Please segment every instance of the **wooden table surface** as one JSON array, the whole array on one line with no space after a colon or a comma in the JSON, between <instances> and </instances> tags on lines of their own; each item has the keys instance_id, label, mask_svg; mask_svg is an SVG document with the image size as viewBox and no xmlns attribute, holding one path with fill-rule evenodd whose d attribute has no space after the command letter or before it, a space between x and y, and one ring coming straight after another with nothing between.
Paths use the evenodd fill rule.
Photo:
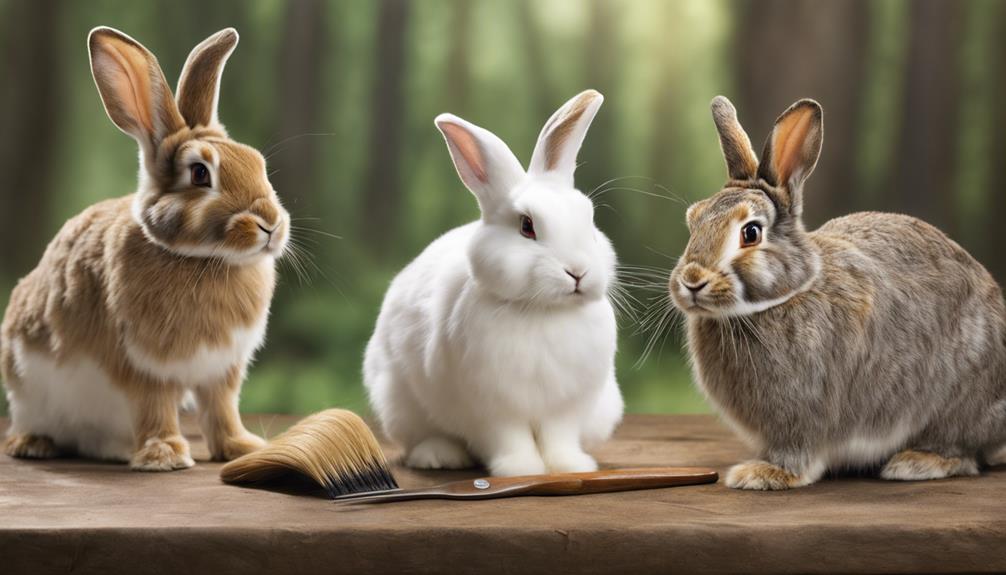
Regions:
<instances>
[{"instance_id":1,"label":"wooden table surface","mask_svg":"<svg viewBox=\"0 0 1006 575\"><path fill-rule=\"evenodd\" d=\"M213 572L271 573L468 572L491 573L841 572L955 572L1006 571L1006 468L987 470L979 477L915 483L890 483L868 477L832 479L792 492L741 492L719 484L579 497L524 498L468 502L418 501L376 506L341 506L318 497L227 486L218 480L220 464L207 462L205 446L187 421L197 463L193 469L165 474L135 473L120 465L75 460L23 461L0 456L0 573ZM596 453L603 467L662 465L710 466L722 471L751 453L711 416L636 416L628 416L615 438ZM478 476L480 472L415 472L395 466L394 473L404 488ZM249 429L273 436L292 423L292 417L247 416ZM388 445L389 457L399 453Z\"/></svg>"}]
</instances>

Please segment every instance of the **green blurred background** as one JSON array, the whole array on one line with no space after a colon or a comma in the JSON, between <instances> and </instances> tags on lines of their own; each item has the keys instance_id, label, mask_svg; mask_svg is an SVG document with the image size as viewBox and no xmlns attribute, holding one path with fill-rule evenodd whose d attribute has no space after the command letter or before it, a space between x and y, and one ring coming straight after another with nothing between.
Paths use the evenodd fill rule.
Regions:
<instances>
[{"instance_id":1,"label":"green blurred background","mask_svg":"<svg viewBox=\"0 0 1006 575\"><path fill-rule=\"evenodd\" d=\"M0 302L37 261L62 222L96 200L132 193L137 175L136 144L108 122L90 77L84 38L96 24L120 28L152 49L173 84L189 50L207 35L228 25L238 29L242 39L223 76L219 114L233 137L267 152L272 182L295 218L314 230L299 234L311 262L283 262L267 342L244 387L243 410L304 413L331 406L367 410L360 373L363 350L390 278L438 234L477 217L477 204L457 179L432 117L450 111L498 133L525 163L544 120L571 95L591 86L607 97L581 152L577 181L580 189L611 188L598 199L598 225L612 237L623 263L644 269L628 282L639 301L637 316L623 315L618 373L631 412L695 412L709 409L691 384L679 327L646 316L647 306L661 303L660 281L685 243L684 204L715 192L726 177L707 104L716 93L731 96L758 150L777 114L799 97L813 97L824 105L826 134L822 160L806 191L809 227L852 210L879 209L916 214L944 228L1004 279L1006 252L999 247L1006 196L998 174L1006 154L1006 3L999 0L687 0L356 0L214 0L111 1L0 0Z\"/></svg>"}]
</instances>

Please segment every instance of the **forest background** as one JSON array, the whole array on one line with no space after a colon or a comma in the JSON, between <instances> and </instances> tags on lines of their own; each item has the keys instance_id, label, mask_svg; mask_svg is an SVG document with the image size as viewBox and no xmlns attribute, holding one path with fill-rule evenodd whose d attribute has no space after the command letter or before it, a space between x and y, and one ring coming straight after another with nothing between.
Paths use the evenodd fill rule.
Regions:
<instances>
[{"instance_id":1,"label":"forest background","mask_svg":"<svg viewBox=\"0 0 1006 575\"><path fill-rule=\"evenodd\" d=\"M638 311L622 316L618 374L631 412L701 412L709 409L692 384L679 325L661 315L663 278L687 240L684 206L715 192L727 177L707 105L717 93L731 97L758 150L776 116L799 97L815 97L825 108L824 154L806 190L806 219L810 228L853 210L887 210L917 215L942 228L988 266L1000 281L1006 280L1006 250L1003 244L1006 190L997 175L1006 157L1006 3L999 0L415 0L158 0L0 0L0 266L0 301L4 306L17 279L32 269L63 222L93 202L133 192L137 171L135 143L108 122L90 76L84 39L92 27L105 24L124 30L153 50L173 85L190 48L214 31L233 25L242 38L223 75L220 116L233 137L267 153L271 180L295 219L304 256L283 261L266 345L243 388L242 408L247 411L305 413L334 405L366 411L359 364L385 289L393 275L438 234L477 217L477 204L459 182L432 119L447 110L496 132L526 162L543 121L566 99L589 86L607 98L585 142L575 180L583 191L598 191L596 222L615 242Z\"/></svg>"}]
</instances>

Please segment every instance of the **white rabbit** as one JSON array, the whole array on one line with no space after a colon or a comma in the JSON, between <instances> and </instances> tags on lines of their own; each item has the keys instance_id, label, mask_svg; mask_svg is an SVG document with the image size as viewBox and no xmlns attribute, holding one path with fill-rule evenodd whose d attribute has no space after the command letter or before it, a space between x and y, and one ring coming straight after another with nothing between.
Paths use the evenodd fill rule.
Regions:
<instances>
[{"instance_id":1,"label":"white rabbit","mask_svg":"<svg viewBox=\"0 0 1006 575\"><path fill-rule=\"evenodd\" d=\"M365 381L373 406L387 435L407 449L405 464L418 468L459 468L473 465L472 454L496 476L595 470L598 464L583 449L609 438L622 415L624 404L615 377L616 319L607 293L617 260L608 238L594 226L592 201L572 186L577 152L604 97L590 89L571 99L548 120L540 135L527 173L507 146L496 135L447 113L434 120L443 134L460 178L478 199L482 219L450 231L432 243L394 279L386 295L364 362Z\"/></svg>"}]
</instances>

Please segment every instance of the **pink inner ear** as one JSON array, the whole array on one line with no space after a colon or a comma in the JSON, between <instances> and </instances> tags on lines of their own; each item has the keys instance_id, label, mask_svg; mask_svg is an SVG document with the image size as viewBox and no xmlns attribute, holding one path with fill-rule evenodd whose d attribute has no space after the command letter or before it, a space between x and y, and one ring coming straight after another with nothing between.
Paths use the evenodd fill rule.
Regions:
<instances>
[{"instance_id":1,"label":"pink inner ear","mask_svg":"<svg viewBox=\"0 0 1006 575\"><path fill-rule=\"evenodd\" d=\"M468 168L477 179L484 183L488 183L488 178L485 166L484 158L481 150L473 135L461 126L447 122L440 124L441 128L448 139L460 154Z\"/></svg>"},{"instance_id":2,"label":"pink inner ear","mask_svg":"<svg viewBox=\"0 0 1006 575\"><path fill-rule=\"evenodd\" d=\"M773 168L781 183L788 181L803 160L806 139L813 124L814 111L808 107L793 113L778 123L773 138Z\"/></svg>"},{"instance_id":3,"label":"pink inner ear","mask_svg":"<svg viewBox=\"0 0 1006 575\"><path fill-rule=\"evenodd\" d=\"M119 44L114 40L109 40L101 43L105 54L114 62L108 70L111 86L121 104L125 107L127 112L133 116L148 132L152 133L154 128L152 114L147 95L151 90L148 65L145 57L124 44Z\"/></svg>"}]
</instances>

